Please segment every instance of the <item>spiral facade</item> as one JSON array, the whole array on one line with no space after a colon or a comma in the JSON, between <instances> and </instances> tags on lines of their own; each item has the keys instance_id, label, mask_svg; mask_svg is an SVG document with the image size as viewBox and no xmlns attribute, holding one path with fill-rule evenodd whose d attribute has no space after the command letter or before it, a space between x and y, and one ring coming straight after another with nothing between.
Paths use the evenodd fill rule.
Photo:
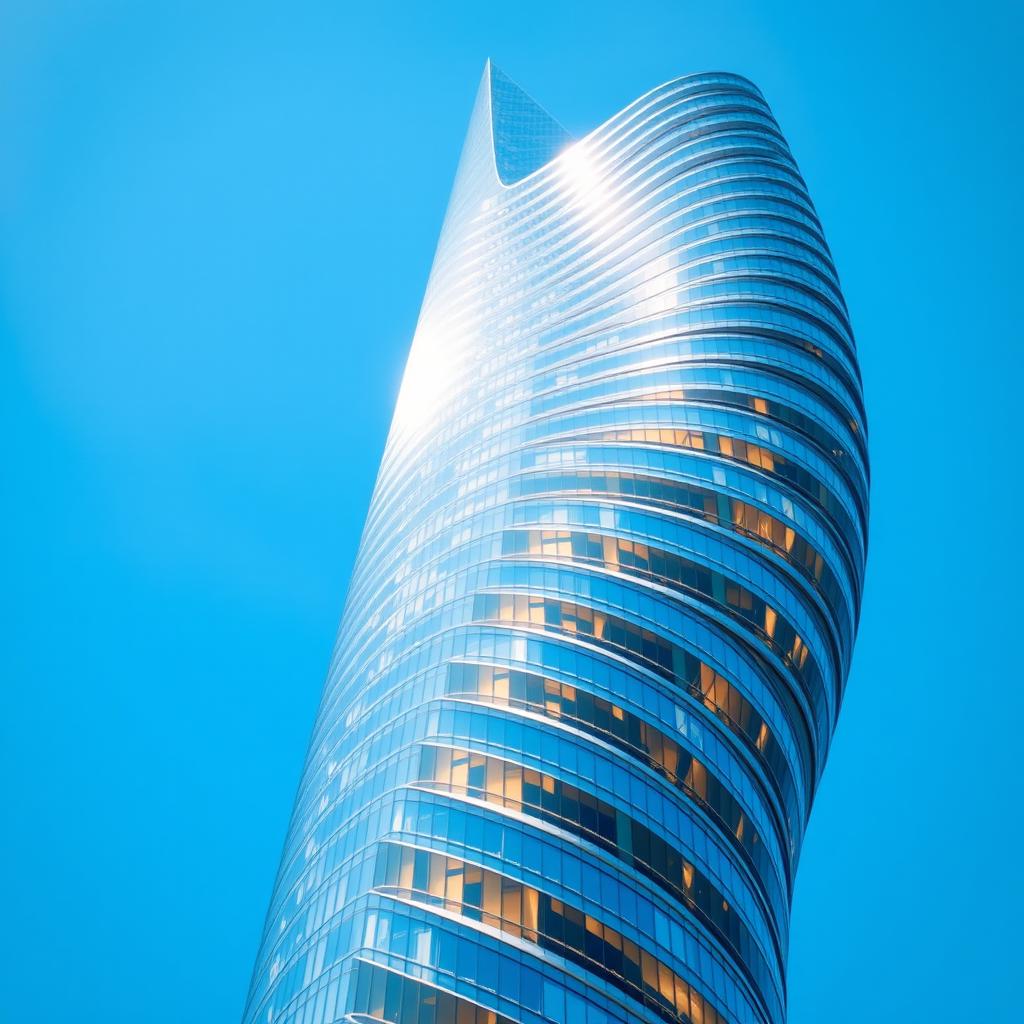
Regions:
<instances>
[{"instance_id":1,"label":"spiral facade","mask_svg":"<svg viewBox=\"0 0 1024 1024\"><path fill-rule=\"evenodd\" d=\"M244 1021L520 1024L775 1024L784 1020L789 908L800 843L839 710L854 643L866 553L868 474L864 412L853 338L832 260L803 181L761 93L742 77L720 73L687 76L653 89L578 142L490 64L481 84L366 525L257 960Z\"/></svg>"}]
</instances>

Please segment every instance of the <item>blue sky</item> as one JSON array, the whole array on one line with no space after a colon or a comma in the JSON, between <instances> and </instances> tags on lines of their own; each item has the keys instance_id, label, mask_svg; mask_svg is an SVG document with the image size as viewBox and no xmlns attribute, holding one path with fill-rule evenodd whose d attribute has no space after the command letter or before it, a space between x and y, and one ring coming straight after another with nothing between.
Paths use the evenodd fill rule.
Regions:
<instances>
[{"instance_id":1,"label":"blue sky","mask_svg":"<svg viewBox=\"0 0 1024 1024\"><path fill-rule=\"evenodd\" d=\"M1021 456L1011 419L1022 369L1020 325L1010 297L1021 232L1019 14L1013 5L666 3L356 5L10 0L0 10L0 400L5 574L0 670L4 925L0 932L0 1020L15 1022L218 1022L237 1020L380 452L479 75L488 55L578 134L661 81L693 70L734 69L760 84L790 140L827 230L858 333L870 421L874 481L869 582L849 692L802 858L794 906L790 1022L1017 1020L1021 911L1019 756L1024 686L1011 641L1019 637Z\"/></svg>"}]
</instances>

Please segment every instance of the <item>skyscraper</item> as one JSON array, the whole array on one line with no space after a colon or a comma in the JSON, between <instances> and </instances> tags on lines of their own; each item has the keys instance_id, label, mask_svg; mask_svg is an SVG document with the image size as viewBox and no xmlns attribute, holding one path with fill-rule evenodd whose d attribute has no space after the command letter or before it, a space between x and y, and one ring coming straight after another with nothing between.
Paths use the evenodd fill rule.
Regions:
<instances>
[{"instance_id":1,"label":"skyscraper","mask_svg":"<svg viewBox=\"0 0 1024 1024\"><path fill-rule=\"evenodd\" d=\"M723 72L683 77L651 90L578 142L498 70L488 65L478 94L366 525L257 960L245 1022L384 1021L402 1024L778 1023L784 1020L789 908L800 843L841 703L857 624L866 550L868 475L864 412L853 338L831 257L803 181L761 93L745 79Z\"/></svg>"}]
</instances>

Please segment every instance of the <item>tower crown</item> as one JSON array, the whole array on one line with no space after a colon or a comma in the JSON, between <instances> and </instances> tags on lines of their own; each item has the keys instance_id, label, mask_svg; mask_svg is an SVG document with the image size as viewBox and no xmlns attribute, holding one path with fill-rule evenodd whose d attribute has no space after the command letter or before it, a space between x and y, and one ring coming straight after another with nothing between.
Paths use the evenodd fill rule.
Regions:
<instances>
[{"instance_id":1,"label":"tower crown","mask_svg":"<svg viewBox=\"0 0 1024 1024\"><path fill-rule=\"evenodd\" d=\"M489 111L494 162L498 177L502 184L508 186L520 181L553 159L573 139L567 130L501 70L488 60L485 68L481 89L487 97Z\"/></svg>"}]
</instances>

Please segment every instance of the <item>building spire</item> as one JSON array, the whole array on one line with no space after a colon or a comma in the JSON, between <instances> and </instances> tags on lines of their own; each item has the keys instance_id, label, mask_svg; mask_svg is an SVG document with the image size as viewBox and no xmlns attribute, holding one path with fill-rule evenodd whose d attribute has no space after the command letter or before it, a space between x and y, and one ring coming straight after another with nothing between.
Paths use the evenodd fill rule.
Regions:
<instances>
[{"instance_id":1,"label":"building spire","mask_svg":"<svg viewBox=\"0 0 1024 1024\"><path fill-rule=\"evenodd\" d=\"M524 178L549 162L572 140L565 128L489 59L485 67L484 78L489 87L488 91L493 151L496 170L502 184L511 185Z\"/></svg>"}]
</instances>

